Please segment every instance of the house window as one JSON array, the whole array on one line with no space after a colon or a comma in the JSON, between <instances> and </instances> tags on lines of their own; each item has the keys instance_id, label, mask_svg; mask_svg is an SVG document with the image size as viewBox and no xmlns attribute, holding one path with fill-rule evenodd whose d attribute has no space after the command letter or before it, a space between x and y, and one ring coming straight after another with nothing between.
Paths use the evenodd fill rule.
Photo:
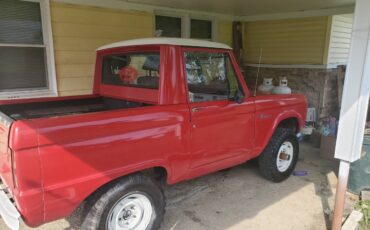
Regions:
<instances>
[{"instance_id":1,"label":"house window","mask_svg":"<svg viewBox=\"0 0 370 230\"><path fill-rule=\"evenodd\" d=\"M155 19L156 29L156 34L157 36L166 37L181 37L182 35L182 19L178 17L161 16L157 15Z\"/></svg>"},{"instance_id":2,"label":"house window","mask_svg":"<svg viewBox=\"0 0 370 230\"><path fill-rule=\"evenodd\" d=\"M208 20L191 19L190 28L190 37L195 39L199 39L212 40L212 21Z\"/></svg>"},{"instance_id":3,"label":"house window","mask_svg":"<svg viewBox=\"0 0 370 230\"><path fill-rule=\"evenodd\" d=\"M168 12L164 12L164 15L155 15L155 36L160 37L178 37L208 40L215 40L214 33L215 26L213 20L205 19L193 18L192 19L193 15L187 14L177 14ZM161 12L158 13L161 14Z\"/></svg>"},{"instance_id":4,"label":"house window","mask_svg":"<svg viewBox=\"0 0 370 230\"><path fill-rule=\"evenodd\" d=\"M48 32L49 18L48 11L49 9L48 0L31 1L9 0L0 0L0 98L11 98L41 96L49 96L55 94L54 60L52 53L52 49Z\"/></svg>"}]
</instances>

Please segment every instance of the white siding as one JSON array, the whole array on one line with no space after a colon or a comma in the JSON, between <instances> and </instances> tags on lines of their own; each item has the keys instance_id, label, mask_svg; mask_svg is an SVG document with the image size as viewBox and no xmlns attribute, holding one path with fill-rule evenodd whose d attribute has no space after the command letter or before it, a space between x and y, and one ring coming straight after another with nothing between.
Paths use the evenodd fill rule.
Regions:
<instances>
[{"instance_id":1,"label":"white siding","mask_svg":"<svg viewBox=\"0 0 370 230\"><path fill-rule=\"evenodd\" d=\"M328 64L346 64L348 60L349 49L350 45L352 29L353 21L353 14L347 14L343 15L336 15L332 16L332 24L329 48L328 60Z\"/></svg>"}]
</instances>

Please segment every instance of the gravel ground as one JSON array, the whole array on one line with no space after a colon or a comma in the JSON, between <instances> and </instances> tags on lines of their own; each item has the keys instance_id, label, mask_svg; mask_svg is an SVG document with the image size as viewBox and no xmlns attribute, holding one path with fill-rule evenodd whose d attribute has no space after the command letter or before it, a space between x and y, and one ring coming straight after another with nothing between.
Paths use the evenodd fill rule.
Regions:
<instances>
[{"instance_id":1,"label":"gravel ground","mask_svg":"<svg viewBox=\"0 0 370 230\"><path fill-rule=\"evenodd\" d=\"M166 213L161 230L211 230L231 229L236 230L252 229L259 230L272 229L276 230L283 229L310 229L314 230L327 229L329 225L329 216L333 207L333 192L335 188L337 164L336 162L324 160L319 157L319 150L306 143L301 143L301 154L296 170L307 170L308 175L299 177L293 176L281 183L277 184L266 181L258 174L258 169L255 162L251 162L196 179L165 188L167 203ZM37 229L44 230L77 229L78 224L76 216L43 225ZM7 229L4 223L0 219L0 229ZM31 229L22 224L20 229Z\"/></svg>"}]
</instances>

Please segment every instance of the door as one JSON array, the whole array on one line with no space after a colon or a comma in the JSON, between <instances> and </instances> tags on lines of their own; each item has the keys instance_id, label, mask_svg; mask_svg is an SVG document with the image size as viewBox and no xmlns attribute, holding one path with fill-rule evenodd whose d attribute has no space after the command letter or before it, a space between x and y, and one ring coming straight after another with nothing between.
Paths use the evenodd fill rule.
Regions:
<instances>
[{"instance_id":1,"label":"door","mask_svg":"<svg viewBox=\"0 0 370 230\"><path fill-rule=\"evenodd\" d=\"M254 126L253 122L254 106L253 99L245 99L245 93L241 84L242 78L237 75L230 55L227 51L193 48L189 48L184 51L185 65L191 116L191 129L190 146L193 157L191 167L196 168L202 166L211 165L232 158L248 158L248 153L253 149Z\"/></svg>"}]
</instances>

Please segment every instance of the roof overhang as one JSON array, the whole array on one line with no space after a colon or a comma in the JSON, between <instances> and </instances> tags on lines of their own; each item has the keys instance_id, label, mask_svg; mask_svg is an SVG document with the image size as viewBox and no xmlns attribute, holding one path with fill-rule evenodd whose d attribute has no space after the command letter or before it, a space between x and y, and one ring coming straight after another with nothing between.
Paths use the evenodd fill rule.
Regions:
<instances>
[{"instance_id":1,"label":"roof overhang","mask_svg":"<svg viewBox=\"0 0 370 230\"><path fill-rule=\"evenodd\" d=\"M265 0L231 0L227 1L219 0L191 0L183 1L175 0L173 1L165 0L80 0L50 0L56 2L62 2L72 4L85 5L125 10L131 10L154 13L159 12L176 12L180 16L184 14L207 17L216 19L240 21L270 20L277 19L322 16L353 13L354 9L355 0L312 0L308 1L302 0L281 0L277 1Z\"/></svg>"}]
</instances>

